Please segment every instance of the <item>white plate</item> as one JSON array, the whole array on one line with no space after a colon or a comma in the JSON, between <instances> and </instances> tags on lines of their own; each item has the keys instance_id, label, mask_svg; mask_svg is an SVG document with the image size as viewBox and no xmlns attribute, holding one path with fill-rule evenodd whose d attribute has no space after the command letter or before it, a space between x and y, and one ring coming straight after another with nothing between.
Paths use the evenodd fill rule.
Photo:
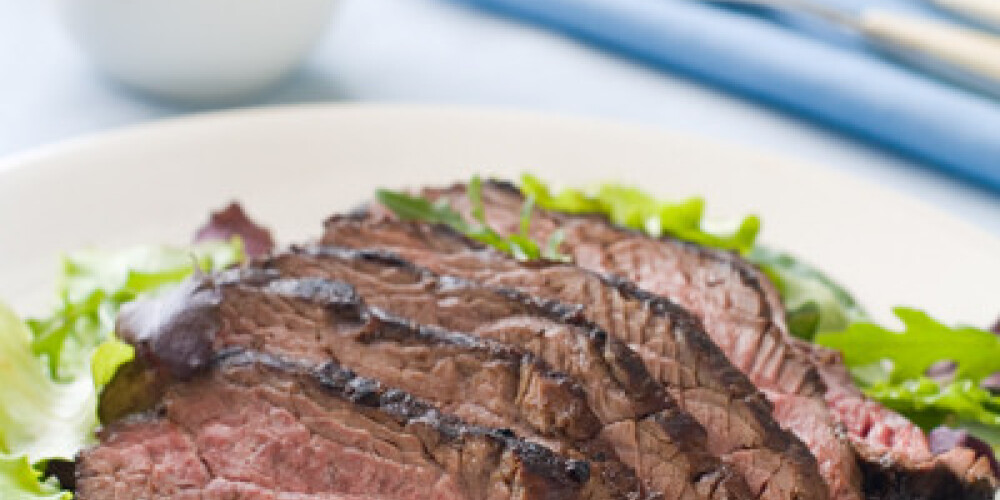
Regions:
<instances>
[{"instance_id":1,"label":"white plate","mask_svg":"<svg viewBox=\"0 0 1000 500\"><path fill-rule=\"evenodd\" d=\"M35 308L49 295L59 253L89 245L113 248L132 243L185 242L212 209L239 198L251 213L274 228L284 242L318 236L323 217L366 200L375 187L450 182L480 172L512 177L526 170L560 182L576 184L611 179L634 183L663 196L705 195L711 215L735 216L754 211L764 217L764 241L807 257L849 286L869 309L884 319L893 304L925 307L946 320L985 325L1000 312L1000 241L916 201L829 171L705 139L632 126L569 118L508 112L369 105L332 105L241 111L165 121L77 140L0 163L0 297L22 309Z\"/></svg>"}]
</instances>

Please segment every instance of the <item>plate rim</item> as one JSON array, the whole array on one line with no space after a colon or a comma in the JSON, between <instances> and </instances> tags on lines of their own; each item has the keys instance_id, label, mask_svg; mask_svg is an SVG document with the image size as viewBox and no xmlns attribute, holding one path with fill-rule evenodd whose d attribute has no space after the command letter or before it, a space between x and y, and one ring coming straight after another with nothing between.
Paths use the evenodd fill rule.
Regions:
<instances>
[{"instance_id":1,"label":"plate rim","mask_svg":"<svg viewBox=\"0 0 1000 500\"><path fill-rule=\"evenodd\" d=\"M505 121L516 123L539 122L544 127L585 131L611 131L642 140L664 137L689 143L694 149L724 147L729 155L738 155L748 163L766 165L776 171L809 168L809 174L829 180L839 186L860 189L865 197L874 196L888 204L898 204L895 210L916 209L918 215L931 217L930 221L945 224L947 229L987 245L988 249L996 248L1000 255L1000 237L972 223L907 193L885 187L848 171L839 170L817 162L695 133L647 124L594 117L539 111L475 106L354 102L334 102L241 108L211 111L161 119L86 134L35 148L0 159L0 180L34 164L48 164L53 168L65 168L64 159L78 153L91 153L123 147L143 138L171 138L175 133L185 134L187 128L201 128L214 133L222 125L243 120L254 121L248 127L266 127L270 120L295 119L317 114L364 115L370 117L389 117L404 114L411 120L472 119L491 125L500 125ZM853 289L858 285L847 283ZM858 289L864 295L863 286Z\"/></svg>"},{"instance_id":2,"label":"plate rim","mask_svg":"<svg viewBox=\"0 0 1000 500\"><path fill-rule=\"evenodd\" d=\"M227 121L243 118L260 119L298 113L355 112L451 114L468 116L487 115L517 119L535 118L553 123L560 122L597 127L617 127L633 133L661 133L703 144L714 144L747 154L766 163L793 163L816 170L821 175L836 178L838 182L852 184L921 206L1000 244L1000 236L906 192L885 188L855 173L831 167L824 162L784 154L749 145L712 137L702 134L648 123L614 119L590 115L481 105L404 103L354 101L348 102L294 103L290 104L255 106L203 111L162 118L89 132L44 144L0 157L0 178L19 168L26 168L34 163L71 153L75 150L93 148L143 134L159 134L171 128L216 121Z\"/></svg>"}]
</instances>

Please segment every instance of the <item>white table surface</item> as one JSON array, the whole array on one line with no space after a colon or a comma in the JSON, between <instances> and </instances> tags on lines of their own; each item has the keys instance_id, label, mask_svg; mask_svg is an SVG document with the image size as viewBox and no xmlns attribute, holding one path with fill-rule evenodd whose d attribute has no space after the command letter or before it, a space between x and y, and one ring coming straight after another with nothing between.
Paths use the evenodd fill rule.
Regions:
<instances>
[{"instance_id":1,"label":"white table surface","mask_svg":"<svg viewBox=\"0 0 1000 500\"><path fill-rule=\"evenodd\" d=\"M550 33L489 16L445 0L343 0L329 32L306 64L283 85L248 105L350 100L434 103L530 109L611 118L697 133L804 159L820 168L840 169L921 198L1000 237L1000 194L986 192L933 172L924 166L796 118L602 52ZM0 157L80 135L200 110L152 100L131 92L106 79L80 54L61 28L47 0L0 0Z\"/></svg>"}]
</instances>

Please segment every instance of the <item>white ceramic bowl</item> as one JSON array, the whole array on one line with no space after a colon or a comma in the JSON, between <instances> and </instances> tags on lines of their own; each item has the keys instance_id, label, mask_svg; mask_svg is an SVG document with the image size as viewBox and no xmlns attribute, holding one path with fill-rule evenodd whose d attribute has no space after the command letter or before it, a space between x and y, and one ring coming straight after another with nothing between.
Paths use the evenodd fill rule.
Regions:
<instances>
[{"instance_id":1,"label":"white ceramic bowl","mask_svg":"<svg viewBox=\"0 0 1000 500\"><path fill-rule=\"evenodd\" d=\"M58 0L58 4L72 35L100 67L126 84L163 97L193 102L222 102L235 101L263 90L274 84L296 67L328 25L335 0Z\"/></svg>"}]
</instances>

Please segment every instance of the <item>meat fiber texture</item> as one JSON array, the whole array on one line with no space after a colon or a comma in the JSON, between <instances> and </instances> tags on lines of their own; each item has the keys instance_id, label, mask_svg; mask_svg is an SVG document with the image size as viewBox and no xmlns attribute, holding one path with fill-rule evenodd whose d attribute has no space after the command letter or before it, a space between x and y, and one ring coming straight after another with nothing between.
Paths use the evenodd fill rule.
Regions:
<instances>
[{"instance_id":1,"label":"meat fiber texture","mask_svg":"<svg viewBox=\"0 0 1000 500\"><path fill-rule=\"evenodd\" d=\"M783 311L764 275L734 254L665 238L656 239L613 226L600 216L573 216L536 209L531 222L532 237L544 242L558 228L566 234L562 248L582 267L623 277L644 290L666 298L688 310L699 319L710 337L751 380L775 400L778 420L812 447L834 498L862 498L862 486L882 482L871 477L913 477L907 481L894 481L916 498L948 498L957 489L970 496L986 496L992 478L984 461L971 460L959 449L949 456L932 457L920 430L904 418L868 400L842 376L845 371L839 362L820 363L789 336L783 321ZM515 187L501 182L488 182L483 192L489 224L500 233L519 232L523 199ZM435 200L447 200L467 216L471 215L465 185L423 190L423 194ZM934 484L924 484L927 476L946 478ZM858 411L863 407L867 419L859 422ZM803 408L814 408L808 415L803 415ZM832 438L847 435L839 444ZM847 460L853 453L859 460ZM817 426L828 426L819 432Z\"/></svg>"},{"instance_id":2,"label":"meat fiber texture","mask_svg":"<svg viewBox=\"0 0 1000 500\"><path fill-rule=\"evenodd\" d=\"M328 219L322 243L274 254L267 232L230 208L212 221L222 229L201 236L215 238L250 231L264 237L252 265L210 276L199 275L172 292L126 306L116 331L137 349L137 360L123 367L101 396L101 443L81 453L77 464L78 498L319 499L713 499L886 499L991 498L994 482L986 462L962 447L934 456L922 432L904 418L867 399L854 387L838 355L789 337L779 296L761 272L735 255L668 239L654 239L616 227L600 216L572 216L534 209L530 236L544 242L558 228L567 234L562 247L575 263L519 262L442 227L397 221L377 205L367 211ZM487 182L483 194L490 225L500 232L519 232L523 198L509 183ZM465 185L422 191L471 215Z\"/></svg>"},{"instance_id":3,"label":"meat fiber texture","mask_svg":"<svg viewBox=\"0 0 1000 500\"><path fill-rule=\"evenodd\" d=\"M252 350L312 364L334 361L408 393L414 393L449 415L453 414L474 425L519 430L545 449L556 449L557 455L584 463L590 475L583 492L587 498L642 498L643 491L628 468L612 457L587 462L592 454L610 454L611 446L602 441L599 427L575 382L557 374L532 357L492 343L446 331L426 328L366 307L350 287L342 283L316 279L295 280L250 270L235 270L219 275L201 277L158 298L131 303L121 314L117 327L122 338L136 346L140 364L178 379L197 378L205 365L192 366L191 359L210 359L232 351ZM157 383L127 369L119 373L102 396L102 421L111 422L157 404L163 390ZM443 377L450 368L462 376Z\"/></svg>"},{"instance_id":4,"label":"meat fiber texture","mask_svg":"<svg viewBox=\"0 0 1000 500\"><path fill-rule=\"evenodd\" d=\"M514 287L536 295L576 305L579 315L596 324L637 351L655 378L666 386L681 406L707 429L709 449L720 455L742 473L756 494L765 498L824 498L826 489L814 459L796 437L782 430L773 419L767 402L746 377L728 363L724 355L698 327L697 322L681 309L659 298L643 292L623 281L605 278L572 265L536 262L519 262L478 246L445 228L386 220L374 214L336 217L327 221L325 243L358 247L371 246L401 255L435 271L503 287Z\"/></svg>"},{"instance_id":5,"label":"meat fiber texture","mask_svg":"<svg viewBox=\"0 0 1000 500\"><path fill-rule=\"evenodd\" d=\"M402 392L386 388L374 380L362 378L334 364L308 365L246 350L213 359L209 371L187 382L171 384L163 393L155 409L118 420L100 431L101 445L81 452L77 465L78 485L76 497L82 500L187 499L194 500L271 499L278 500L444 499L560 499L591 498L584 489L588 472L583 462L565 461L542 447L520 441L505 432L467 425Z\"/></svg>"},{"instance_id":6,"label":"meat fiber texture","mask_svg":"<svg viewBox=\"0 0 1000 500\"><path fill-rule=\"evenodd\" d=\"M400 259L377 252L356 251L327 247L302 248L267 259L263 266L287 276L321 277L351 283L367 303L421 323L463 332L530 352L556 369L578 380L604 430L602 434L651 489L670 498L688 497L698 491L711 491L713 496L749 496L741 478L728 470L706 449L707 433L698 423L680 408L670 395L646 370L640 358L626 346L595 325L579 317L578 308L530 296L508 288L483 286L460 278L437 276Z\"/></svg>"}]
</instances>

